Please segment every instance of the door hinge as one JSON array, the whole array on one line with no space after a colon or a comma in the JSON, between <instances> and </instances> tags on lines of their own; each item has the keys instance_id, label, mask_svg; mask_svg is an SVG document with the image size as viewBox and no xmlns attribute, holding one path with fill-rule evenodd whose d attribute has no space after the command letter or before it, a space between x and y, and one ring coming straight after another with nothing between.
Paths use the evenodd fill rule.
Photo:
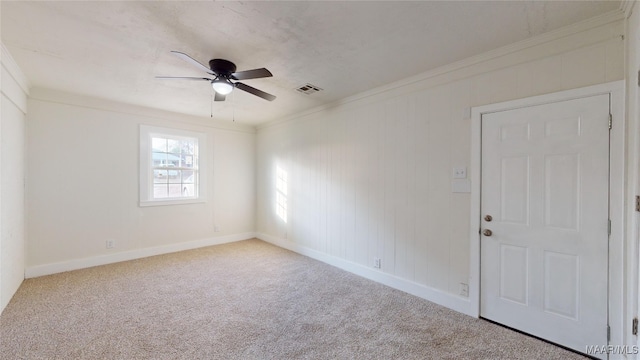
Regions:
<instances>
[{"instance_id":1,"label":"door hinge","mask_svg":"<svg viewBox=\"0 0 640 360\"><path fill-rule=\"evenodd\" d=\"M610 341L611 339L611 329L609 325L607 325L607 341Z\"/></svg>"},{"instance_id":2,"label":"door hinge","mask_svg":"<svg viewBox=\"0 0 640 360\"><path fill-rule=\"evenodd\" d=\"M638 335L638 319L636 316L632 321L632 334L634 335Z\"/></svg>"},{"instance_id":3,"label":"door hinge","mask_svg":"<svg viewBox=\"0 0 640 360\"><path fill-rule=\"evenodd\" d=\"M635 206L635 210L638 212L640 212L640 196L636 196Z\"/></svg>"},{"instance_id":4,"label":"door hinge","mask_svg":"<svg viewBox=\"0 0 640 360\"><path fill-rule=\"evenodd\" d=\"M611 221L609 218L608 223L608 235L611 235L612 226Z\"/></svg>"},{"instance_id":5,"label":"door hinge","mask_svg":"<svg viewBox=\"0 0 640 360\"><path fill-rule=\"evenodd\" d=\"M609 114L609 129L612 129L612 114Z\"/></svg>"}]
</instances>

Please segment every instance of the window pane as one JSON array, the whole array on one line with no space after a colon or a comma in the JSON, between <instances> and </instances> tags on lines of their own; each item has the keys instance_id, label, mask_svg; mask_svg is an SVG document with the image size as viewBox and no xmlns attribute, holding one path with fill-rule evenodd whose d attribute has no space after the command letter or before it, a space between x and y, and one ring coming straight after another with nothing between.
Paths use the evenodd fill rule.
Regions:
<instances>
[{"instance_id":1,"label":"window pane","mask_svg":"<svg viewBox=\"0 0 640 360\"><path fill-rule=\"evenodd\" d=\"M171 167L175 167L180 166L180 157L179 155L171 154L167 154L167 158L168 162L167 166Z\"/></svg>"},{"instance_id":2,"label":"window pane","mask_svg":"<svg viewBox=\"0 0 640 360\"><path fill-rule=\"evenodd\" d=\"M159 198L165 198L168 196L168 192L167 185L160 185L154 184L154 198L158 199Z\"/></svg>"},{"instance_id":3,"label":"window pane","mask_svg":"<svg viewBox=\"0 0 640 360\"><path fill-rule=\"evenodd\" d=\"M194 154L195 145L193 140L181 140L181 145L182 153L187 154Z\"/></svg>"},{"instance_id":4,"label":"window pane","mask_svg":"<svg viewBox=\"0 0 640 360\"><path fill-rule=\"evenodd\" d=\"M182 182L186 184L193 184L194 182L194 171L186 170L184 171L182 171Z\"/></svg>"},{"instance_id":5,"label":"window pane","mask_svg":"<svg viewBox=\"0 0 640 360\"><path fill-rule=\"evenodd\" d=\"M154 170L154 181L152 182L159 184L159 183L163 183L166 184L168 179L167 178L167 170Z\"/></svg>"},{"instance_id":6,"label":"window pane","mask_svg":"<svg viewBox=\"0 0 640 360\"><path fill-rule=\"evenodd\" d=\"M152 154L153 166L155 167L160 166L164 166L168 163L167 154L165 153L153 152Z\"/></svg>"},{"instance_id":7,"label":"window pane","mask_svg":"<svg viewBox=\"0 0 640 360\"><path fill-rule=\"evenodd\" d=\"M179 170L168 170L169 175L168 177L169 183L176 183L180 184L182 180L181 175L181 171Z\"/></svg>"},{"instance_id":8,"label":"window pane","mask_svg":"<svg viewBox=\"0 0 640 360\"><path fill-rule=\"evenodd\" d=\"M184 197L193 197L198 195L195 193L196 189L194 184L186 184L186 183L182 185L182 193Z\"/></svg>"},{"instance_id":9,"label":"window pane","mask_svg":"<svg viewBox=\"0 0 640 360\"><path fill-rule=\"evenodd\" d=\"M169 184L168 187L168 193L170 198L175 198L182 197L182 186L179 184Z\"/></svg>"},{"instance_id":10,"label":"window pane","mask_svg":"<svg viewBox=\"0 0 640 360\"><path fill-rule=\"evenodd\" d=\"M179 154L181 152L180 145L180 141L173 139L167 139L168 143L168 152L173 153Z\"/></svg>"},{"instance_id":11,"label":"window pane","mask_svg":"<svg viewBox=\"0 0 640 360\"><path fill-rule=\"evenodd\" d=\"M182 158L182 167L186 167L189 168L193 166L193 156L191 155L183 155Z\"/></svg>"},{"instance_id":12,"label":"window pane","mask_svg":"<svg viewBox=\"0 0 640 360\"><path fill-rule=\"evenodd\" d=\"M167 150L167 142L165 138L161 138L153 137L152 140L152 150L155 152L166 152Z\"/></svg>"}]
</instances>

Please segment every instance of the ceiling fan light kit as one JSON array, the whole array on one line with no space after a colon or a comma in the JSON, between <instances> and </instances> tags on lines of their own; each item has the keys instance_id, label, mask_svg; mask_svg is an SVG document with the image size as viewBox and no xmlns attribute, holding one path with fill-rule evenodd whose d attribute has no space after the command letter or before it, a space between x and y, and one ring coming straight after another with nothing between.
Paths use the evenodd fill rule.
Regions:
<instances>
[{"instance_id":1,"label":"ceiling fan light kit","mask_svg":"<svg viewBox=\"0 0 640 360\"><path fill-rule=\"evenodd\" d=\"M155 78L164 79L203 80L210 82L216 94L215 101L224 101L226 95L232 92L234 87L272 102L277 97L273 95L237 81L235 83L230 80L245 80L269 77L273 76L270 71L265 68L261 68L236 72L236 65L230 61L222 59L213 59L209 61L209 68L208 68L190 56L184 53L176 51L171 51L172 53L206 73L215 76L213 79L205 77L176 77L158 76Z\"/></svg>"},{"instance_id":2,"label":"ceiling fan light kit","mask_svg":"<svg viewBox=\"0 0 640 360\"><path fill-rule=\"evenodd\" d=\"M217 78L211 82L213 88L215 92L222 95L226 95L232 92L234 86L229 80Z\"/></svg>"}]
</instances>

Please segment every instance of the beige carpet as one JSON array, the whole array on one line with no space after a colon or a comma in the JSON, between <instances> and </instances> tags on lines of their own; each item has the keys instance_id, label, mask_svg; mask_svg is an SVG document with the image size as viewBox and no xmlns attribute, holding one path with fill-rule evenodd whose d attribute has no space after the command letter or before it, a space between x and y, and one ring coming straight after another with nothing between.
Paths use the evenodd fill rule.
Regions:
<instances>
[{"instance_id":1,"label":"beige carpet","mask_svg":"<svg viewBox=\"0 0 640 360\"><path fill-rule=\"evenodd\" d=\"M216 246L26 280L0 318L0 358L5 359L501 359L581 359L579 355L485 321L465 316L421 299L257 240L250 240L231 244Z\"/></svg>"}]
</instances>

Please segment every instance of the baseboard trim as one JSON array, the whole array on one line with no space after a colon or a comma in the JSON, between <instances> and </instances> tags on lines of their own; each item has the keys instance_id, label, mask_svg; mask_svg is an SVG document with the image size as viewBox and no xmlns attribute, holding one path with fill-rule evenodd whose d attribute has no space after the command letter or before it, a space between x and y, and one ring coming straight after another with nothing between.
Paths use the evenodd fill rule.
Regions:
<instances>
[{"instance_id":1,"label":"baseboard trim","mask_svg":"<svg viewBox=\"0 0 640 360\"><path fill-rule=\"evenodd\" d=\"M263 233L257 233L256 238L309 257L371 280L416 296L467 315L474 316L478 312L473 310L470 299L461 297L444 292L440 290L405 279L371 268L326 254L295 243L288 240L279 238Z\"/></svg>"},{"instance_id":2,"label":"baseboard trim","mask_svg":"<svg viewBox=\"0 0 640 360\"><path fill-rule=\"evenodd\" d=\"M255 238L256 234L252 232L242 233L178 243L126 251L111 254L47 264L32 266L25 268L25 278L31 278L92 267L148 257L204 247L223 244Z\"/></svg>"}]
</instances>

